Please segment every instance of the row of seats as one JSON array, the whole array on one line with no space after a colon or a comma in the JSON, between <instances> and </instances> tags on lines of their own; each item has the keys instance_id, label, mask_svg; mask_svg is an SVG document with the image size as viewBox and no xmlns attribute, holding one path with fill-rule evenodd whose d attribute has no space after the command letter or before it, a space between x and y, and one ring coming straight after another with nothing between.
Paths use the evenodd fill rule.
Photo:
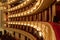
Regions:
<instances>
[{"instance_id":1,"label":"row of seats","mask_svg":"<svg viewBox=\"0 0 60 40\"><path fill-rule=\"evenodd\" d=\"M13 10L11 13L8 13L11 14L12 16L11 18L8 19L9 21L44 21L44 22L51 22L53 17L52 12L53 13L53 7L52 7L53 5L51 5L51 6L42 11L32 15L24 16L23 17L17 15L16 17L14 14L18 14L20 12L20 10L17 10L15 13ZM24 11L24 8L21 10L23 12ZM23 15L25 15L22 13ZM27 8L30 9L27 7ZM25 9L26 10L26 9ZM12 15L13 14L13 15Z\"/></svg>"},{"instance_id":2,"label":"row of seats","mask_svg":"<svg viewBox=\"0 0 60 40\"><path fill-rule=\"evenodd\" d=\"M19 37L18 35L19 39L20 40L22 40L24 36L24 39L25 40L32 40L26 36L22 34L18 33ZM16 32L14 32L13 34L15 37L16 33ZM23 37L22 38L22 36L23 36Z\"/></svg>"},{"instance_id":3,"label":"row of seats","mask_svg":"<svg viewBox=\"0 0 60 40\"><path fill-rule=\"evenodd\" d=\"M39 36L39 32L34 28L29 26L19 25L14 25L10 24L9 27L10 28L14 28L25 31L31 34L35 37L38 39L36 40L41 40L39 39L44 40L42 39L44 38Z\"/></svg>"},{"instance_id":4,"label":"row of seats","mask_svg":"<svg viewBox=\"0 0 60 40\"><path fill-rule=\"evenodd\" d=\"M45 10L41 12L39 12L36 14L26 16L20 17L21 16L11 17L10 16L9 21L52 21L52 13L53 11L52 6L49 8L48 8ZM14 14L14 12L9 14L12 14L10 15ZM23 10L23 9L22 8L22 10ZM19 11L20 11L20 10L19 9Z\"/></svg>"},{"instance_id":5,"label":"row of seats","mask_svg":"<svg viewBox=\"0 0 60 40\"><path fill-rule=\"evenodd\" d=\"M24 37L24 40L29 40L31 39L26 36L18 32L18 34L16 31L4 30L2 31L0 31L0 40L22 40L23 39L22 36ZM18 38L15 36L18 35ZM17 34L16 35L16 33L17 33Z\"/></svg>"},{"instance_id":6,"label":"row of seats","mask_svg":"<svg viewBox=\"0 0 60 40\"><path fill-rule=\"evenodd\" d=\"M10 35L8 34L10 33L5 33L5 34L0 36L0 40L17 40L15 38Z\"/></svg>"},{"instance_id":7,"label":"row of seats","mask_svg":"<svg viewBox=\"0 0 60 40\"><path fill-rule=\"evenodd\" d=\"M49 14L47 17L47 14L49 13L44 14L46 15L46 17L43 18L42 14L43 15L42 13L40 13L38 14L32 15L20 17L13 17L9 18L9 21L48 21L49 19Z\"/></svg>"},{"instance_id":8,"label":"row of seats","mask_svg":"<svg viewBox=\"0 0 60 40\"><path fill-rule=\"evenodd\" d=\"M11 4L10 5L11 8L16 6L22 3L23 2L25 1L23 0L17 0L15 3Z\"/></svg>"},{"instance_id":9,"label":"row of seats","mask_svg":"<svg viewBox=\"0 0 60 40\"><path fill-rule=\"evenodd\" d=\"M27 10L31 8L32 8L32 5L33 7L36 3L36 1L32 2L34 3L31 3L25 7L23 8L17 9L19 10L12 11L11 10L10 15L22 12Z\"/></svg>"}]
</instances>

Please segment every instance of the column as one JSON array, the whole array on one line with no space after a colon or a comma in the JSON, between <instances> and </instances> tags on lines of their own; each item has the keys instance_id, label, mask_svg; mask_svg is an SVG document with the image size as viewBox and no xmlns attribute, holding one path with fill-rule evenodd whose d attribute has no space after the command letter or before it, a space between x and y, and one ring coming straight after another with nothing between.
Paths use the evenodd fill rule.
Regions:
<instances>
[{"instance_id":1,"label":"column","mask_svg":"<svg viewBox=\"0 0 60 40\"><path fill-rule=\"evenodd\" d=\"M47 21L47 10L45 10L45 21Z\"/></svg>"},{"instance_id":2,"label":"column","mask_svg":"<svg viewBox=\"0 0 60 40\"><path fill-rule=\"evenodd\" d=\"M55 15L56 17L56 5L54 3L52 6L52 23Z\"/></svg>"},{"instance_id":3,"label":"column","mask_svg":"<svg viewBox=\"0 0 60 40\"><path fill-rule=\"evenodd\" d=\"M42 12L42 21L44 21L44 12Z\"/></svg>"},{"instance_id":4,"label":"column","mask_svg":"<svg viewBox=\"0 0 60 40\"><path fill-rule=\"evenodd\" d=\"M39 13L39 21L41 21L41 13Z\"/></svg>"},{"instance_id":5,"label":"column","mask_svg":"<svg viewBox=\"0 0 60 40\"><path fill-rule=\"evenodd\" d=\"M25 40L25 36L23 35L21 35L21 40Z\"/></svg>"},{"instance_id":6,"label":"column","mask_svg":"<svg viewBox=\"0 0 60 40\"><path fill-rule=\"evenodd\" d=\"M10 4L9 6L8 4L8 9L11 8Z\"/></svg>"},{"instance_id":7,"label":"column","mask_svg":"<svg viewBox=\"0 0 60 40\"><path fill-rule=\"evenodd\" d=\"M1 15L2 11L0 9L0 28L1 26Z\"/></svg>"},{"instance_id":8,"label":"column","mask_svg":"<svg viewBox=\"0 0 60 40\"><path fill-rule=\"evenodd\" d=\"M26 26L26 30L28 33L28 26Z\"/></svg>"},{"instance_id":9,"label":"column","mask_svg":"<svg viewBox=\"0 0 60 40\"><path fill-rule=\"evenodd\" d=\"M51 7L49 7L49 22L53 21L52 20L52 16Z\"/></svg>"},{"instance_id":10,"label":"column","mask_svg":"<svg viewBox=\"0 0 60 40\"><path fill-rule=\"evenodd\" d=\"M19 39L19 34L17 33L15 33L15 38L18 39Z\"/></svg>"}]
</instances>

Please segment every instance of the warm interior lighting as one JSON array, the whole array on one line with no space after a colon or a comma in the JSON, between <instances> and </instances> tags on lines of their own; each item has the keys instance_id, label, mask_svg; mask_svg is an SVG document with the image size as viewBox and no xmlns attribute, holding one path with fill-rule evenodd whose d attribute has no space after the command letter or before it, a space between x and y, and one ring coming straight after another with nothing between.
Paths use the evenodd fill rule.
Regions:
<instances>
[{"instance_id":1,"label":"warm interior lighting","mask_svg":"<svg viewBox=\"0 0 60 40\"><path fill-rule=\"evenodd\" d=\"M32 26L36 29L38 27L36 26Z\"/></svg>"},{"instance_id":2,"label":"warm interior lighting","mask_svg":"<svg viewBox=\"0 0 60 40\"><path fill-rule=\"evenodd\" d=\"M60 0L56 0L59 2Z\"/></svg>"},{"instance_id":3,"label":"warm interior lighting","mask_svg":"<svg viewBox=\"0 0 60 40\"><path fill-rule=\"evenodd\" d=\"M14 17L12 15L9 17Z\"/></svg>"},{"instance_id":4,"label":"warm interior lighting","mask_svg":"<svg viewBox=\"0 0 60 40\"><path fill-rule=\"evenodd\" d=\"M33 27L33 25L30 26Z\"/></svg>"},{"instance_id":5,"label":"warm interior lighting","mask_svg":"<svg viewBox=\"0 0 60 40\"><path fill-rule=\"evenodd\" d=\"M17 22L16 23L17 25Z\"/></svg>"},{"instance_id":6,"label":"warm interior lighting","mask_svg":"<svg viewBox=\"0 0 60 40\"><path fill-rule=\"evenodd\" d=\"M7 23L10 24L10 22Z\"/></svg>"},{"instance_id":7,"label":"warm interior lighting","mask_svg":"<svg viewBox=\"0 0 60 40\"><path fill-rule=\"evenodd\" d=\"M16 13L16 18L18 16Z\"/></svg>"},{"instance_id":8,"label":"warm interior lighting","mask_svg":"<svg viewBox=\"0 0 60 40\"><path fill-rule=\"evenodd\" d=\"M32 12L33 12L33 10L29 10Z\"/></svg>"},{"instance_id":9,"label":"warm interior lighting","mask_svg":"<svg viewBox=\"0 0 60 40\"><path fill-rule=\"evenodd\" d=\"M24 13L20 13L19 17L20 15L23 16L29 14L32 14L34 10L36 10L38 5L41 4L39 2L41 1L37 2L35 6L31 9L23 12ZM21 6L24 6L24 4L21 4ZM13 7L16 9L17 9L17 7ZM17 17L17 16L18 15L14 16ZM30 0L28 0L28 1L29 1ZM32 13L30 13L30 12L31 12ZM23 15L23 14L24 14L25 15Z\"/></svg>"},{"instance_id":10,"label":"warm interior lighting","mask_svg":"<svg viewBox=\"0 0 60 40\"><path fill-rule=\"evenodd\" d=\"M31 13L29 11L26 13Z\"/></svg>"},{"instance_id":11,"label":"warm interior lighting","mask_svg":"<svg viewBox=\"0 0 60 40\"><path fill-rule=\"evenodd\" d=\"M14 14L13 17L15 16Z\"/></svg>"},{"instance_id":12,"label":"warm interior lighting","mask_svg":"<svg viewBox=\"0 0 60 40\"><path fill-rule=\"evenodd\" d=\"M4 18L4 21L6 21L6 18Z\"/></svg>"},{"instance_id":13,"label":"warm interior lighting","mask_svg":"<svg viewBox=\"0 0 60 40\"><path fill-rule=\"evenodd\" d=\"M38 6L40 2L38 2L37 1L36 6Z\"/></svg>"},{"instance_id":14,"label":"warm interior lighting","mask_svg":"<svg viewBox=\"0 0 60 40\"><path fill-rule=\"evenodd\" d=\"M26 12L24 12L24 15L26 15Z\"/></svg>"},{"instance_id":15,"label":"warm interior lighting","mask_svg":"<svg viewBox=\"0 0 60 40\"><path fill-rule=\"evenodd\" d=\"M15 2L17 0L8 0L8 4Z\"/></svg>"},{"instance_id":16,"label":"warm interior lighting","mask_svg":"<svg viewBox=\"0 0 60 40\"><path fill-rule=\"evenodd\" d=\"M23 16L23 13L21 13L21 16Z\"/></svg>"},{"instance_id":17,"label":"warm interior lighting","mask_svg":"<svg viewBox=\"0 0 60 40\"><path fill-rule=\"evenodd\" d=\"M20 22L17 23L20 24Z\"/></svg>"},{"instance_id":18,"label":"warm interior lighting","mask_svg":"<svg viewBox=\"0 0 60 40\"><path fill-rule=\"evenodd\" d=\"M20 5L23 6L23 4Z\"/></svg>"},{"instance_id":19,"label":"warm interior lighting","mask_svg":"<svg viewBox=\"0 0 60 40\"><path fill-rule=\"evenodd\" d=\"M26 25L25 23L24 25Z\"/></svg>"},{"instance_id":20,"label":"warm interior lighting","mask_svg":"<svg viewBox=\"0 0 60 40\"><path fill-rule=\"evenodd\" d=\"M37 7L32 8L35 10L36 8Z\"/></svg>"},{"instance_id":21,"label":"warm interior lighting","mask_svg":"<svg viewBox=\"0 0 60 40\"><path fill-rule=\"evenodd\" d=\"M41 37L42 36L42 32L39 32L39 36Z\"/></svg>"},{"instance_id":22,"label":"warm interior lighting","mask_svg":"<svg viewBox=\"0 0 60 40\"><path fill-rule=\"evenodd\" d=\"M28 1L30 0L26 0Z\"/></svg>"},{"instance_id":23,"label":"warm interior lighting","mask_svg":"<svg viewBox=\"0 0 60 40\"><path fill-rule=\"evenodd\" d=\"M3 25L6 26L6 24Z\"/></svg>"},{"instance_id":24,"label":"warm interior lighting","mask_svg":"<svg viewBox=\"0 0 60 40\"><path fill-rule=\"evenodd\" d=\"M14 21L13 24L15 24Z\"/></svg>"},{"instance_id":25,"label":"warm interior lighting","mask_svg":"<svg viewBox=\"0 0 60 40\"><path fill-rule=\"evenodd\" d=\"M30 26L30 24L27 25Z\"/></svg>"},{"instance_id":26,"label":"warm interior lighting","mask_svg":"<svg viewBox=\"0 0 60 40\"><path fill-rule=\"evenodd\" d=\"M9 23L12 24L12 22Z\"/></svg>"},{"instance_id":27,"label":"warm interior lighting","mask_svg":"<svg viewBox=\"0 0 60 40\"><path fill-rule=\"evenodd\" d=\"M21 22L21 25L23 25L23 22Z\"/></svg>"},{"instance_id":28,"label":"warm interior lighting","mask_svg":"<svg viewBox=\"0 0 60 40\"><path fill-rule=\"evenodd\" d=\"M42 29L39 27L37 27L37 30L40 31Z\"/></svg>"},{"instance_id":29,"label":"warm interior lighting","mask_svg":"<svg viewBox=\"0 0 60 40\"><path fill-rule=\"evenodd\" d=\"M23 3L26 4L26 2Z\"/></svg>"}]
</instances>

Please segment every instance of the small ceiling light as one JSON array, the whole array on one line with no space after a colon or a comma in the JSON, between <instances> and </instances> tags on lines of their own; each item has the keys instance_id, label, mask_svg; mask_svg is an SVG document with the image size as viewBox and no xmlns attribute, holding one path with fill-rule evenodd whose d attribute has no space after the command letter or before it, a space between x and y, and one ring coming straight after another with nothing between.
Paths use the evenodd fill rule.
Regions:
<instances>
[{"instance_id":1,"label":"small ceiling light","mask_svg":"<svg viewBox=\"0 0 60 40\"><path fill-rule=\"evenodd\" d=\"M33 25L30 26L33 27Z\"/></svg>"},{"instance_id":2,"label":"small ceiling light","mask_svg":"<svg viewBox=\"0 0 60 40\"><path fill-rule=\"evenodd\" d=\"M20 5L23 6L23 4Z\"/></svg>"},{"instance_id":3,"label":"small ceiling light","mask_svg":"<svg viewBox=\"0 0 60 40\"><path fill-rule=\"evenodd\" d=\"M23 3L26 4L26 2Z\"/></svg>"},{"instance_id":4,"label":"small ceiling light","mask_svg":"<svg viewBox=\"0 0 60 40\"><path fill-rule=\"evenodd\" d=\"M29 11L26 13L31 13Z\"/></svg>"},{"instance_id":5,"label":"small ceiling light","mask_svg":"<svg viewBox=\"0 0 60 40\"><path fill-rule=\"evenodd\" d=\"M39 32L39 36L41 37L42 36L42 32Z\"/></svg>"},{"instance_id":6,"label":"small ceiling light","mask_svg":"<svg viewBox=\"0 0 60 40\"><path fill-rule=\"evenodd\" d=\"M20 24L20 22L17 23Z\"/></svg>"},{"instance_id":7,"label":"small ceiling light","mask_svg":"<svg viewBox=\"0 0 60 40\"><path fill-rule=\"evenodd\" d=\"M39 5L39 1L38 3L35 4L38 5Z\"/></svg>"},{"instance_id":8,"label":"small ceiling light","mask_svg":"<svg viewBox=\"0 0 60 40\"><path fill-rule=\"evenodd\" d=\"M40 31L42 29L39 27L37 27L37 30Z\"/></svg>"},{"instance_id":9,"label":"small ceiling light","mask_svg":"<svg viewBox=\"0 0 60 40\"><path fill-rule=\"evenodd\" d=\"M28 26L30 25L29 23Z\"/></svg>"},{"instance_id":10,"label":"small ceiling light","mask_svg":"<svg viewBox=\"0 0 60 40\"><path fill-rule=\"evenodd\" d=\"M33 12L33 10L29 10L32 12Z\"/></svg>"},{"instance_id":11,"label":"small ceiling light","mask_svg":"<svg viewBox=\"0 0 60 40\"><path fill-rule=\"evenodd\" d=\"M35 9L36 9L36 7L32 8Z\"/></svg>"},{"instance_id":12,"label":"small ceiling light","mask_svg":"<svg viewBox=\"0 0 60 40\"><path fill-rule=\"evenodd\" d=\"M28 1L30 0L26 0Z\"/></svg>"},{"instance_id":13,"label":"small ceiling light","mask_svg":"<svg viewBox=\"0 0 60 40\"><path fill-rule=\"evenodd\" d=\"M25 23L24 25L26 25Z\"/></svg>"},{"instance_id":14,"label":"small ceiling light","mask_svg":"<svg viewBox=\"0 0 60 40\"><path fill-rule=\"evenodd\" d=\"M23 13L21 13L21 16L23 16Z\"/></svg>"},{"instance_id":15,"label":"small ceiling light","mask_svg":"<svg viewBox=\"0 0 60 40\"><path fill-rule=\"evenodd\" d=\"M37 28L37 26L34 26L34 28Z\"/></svg>"},{"instance_id":16,"label":"small ceiling light","mask_svg":"<svg viewBox=\"0 0 60 40\"><path fill-rule=\"evenodd\" d=\"M19 15L16 14L15 16L17 17Z\"/></svg>"}]
</instances>

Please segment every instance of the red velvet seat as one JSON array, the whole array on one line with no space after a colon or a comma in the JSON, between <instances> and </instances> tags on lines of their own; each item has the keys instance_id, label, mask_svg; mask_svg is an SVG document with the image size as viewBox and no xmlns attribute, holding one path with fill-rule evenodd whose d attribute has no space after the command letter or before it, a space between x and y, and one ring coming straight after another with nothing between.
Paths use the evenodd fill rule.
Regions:
<instances>
[{"instance_id":1,"label":"red velvet seat","mask_svg":"<svg viewBox=\"0 0 60 40\"><path fill-rule=\"evenodd\" d=\"M51 24L56 36L56 39L59 40L60 40L60 25L57 23L49 23Z\"/></svg>"}]
</instances>

